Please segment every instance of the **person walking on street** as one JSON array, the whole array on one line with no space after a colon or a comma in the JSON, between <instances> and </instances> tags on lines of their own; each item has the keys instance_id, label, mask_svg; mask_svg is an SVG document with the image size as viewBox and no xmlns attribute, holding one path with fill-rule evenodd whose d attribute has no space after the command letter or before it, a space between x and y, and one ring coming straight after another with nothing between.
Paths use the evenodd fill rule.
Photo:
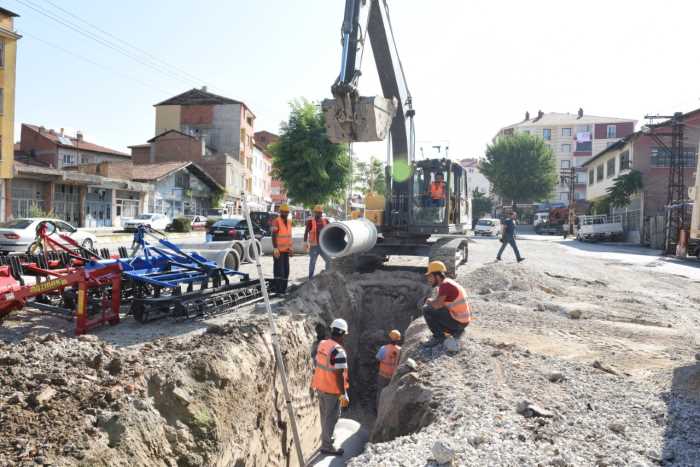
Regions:
<instances>
[{"instance_id":1,"label":"person walking on street","mask_svg":"<svg viewBox=\"0 0 700 467\"><path fill-rule=\"evenodd\" d=\"M315 358L315 367L311 387L318 392L321 426L321 453L337 456L343 455L343 449L336 449L333 445L333 433L340 414L341 408L346 408L349 404L347 393L349 386L347 356L342 345L345 337L348 333L348 326L346 321L342 319L337 319L332 322L330 327L331 335L329 339L322 340L318 345Z\"/></svg>"},{"instance_id":2,"label":"person walking on street","mask_svg":"<svg viewBox=\"0 0 700 467\"><path fill-rule=\"evenodd\" d=\"M316 205L313 210L314 216L307 222L304 235L305 247L309 255L309 280L314 276L315 268L319 255L323 258L324 262L327 268L330 259L321 249L319 245L319 241L321 230L328 224L328 220L323 217L323 211L322 206Z\"/></svg>"},{"instance_id":3,"label":"person walking on street","mask_svg":"<svg viewBox=\"0 0 700 467\"><path fill-rule=\"evenodd\" d=\"M423 345L431 347L442 343L448 334L458 339L469 324L471 317L471 311L466 292L460 284L446 276L447 269L442 261L434 261L429 263L426 275L429 283L432 287L438 289L436 298L426 300L422 310L424 318L433 335L432 339Z\"/></svg>"},{"instance_id":4,"label":"person walking on street","mask_svg":"<svg viewBox=\"0 0 700 467\"><path fill-rule=\"evenodd\" d=\"M399 362L401 348L399 345L401 338L401 333L397 330L391 330L388 335L391 343L381 346L375 357L379 362L379 366L377 382L377 399L376 403L378 408L382 390L388 385L395 372Z\"/></svg>"},{"instance_id":5,"label":"person walking on street","mask_svg":"<svg viewBox=\"0 0 700 467\"><path fill-rule=\"evenodd\" d=\"M289 218L289 208L287 204L280 205L280 215L273 221L272 228L273 262L274 285L273 290L278 293L286 293L290 270L289 263L289 259L293 254L292 222Z\"/></svg>"},{"instance_id":6,"label":"person walking on street","mask_svg":"<svg viewBox=\"0 0 700 467\"><path fill-rule=\"evenodd\" d=\"M510 215L510 217L504 220L501 227L501 246L496 257L496 261L501 261L501 256L507 245L511 246L516 256L517 262L521 262L526 259L521 256L515 240L517 220L517 214L514 210Z\"/></svg>"}]
</instances>

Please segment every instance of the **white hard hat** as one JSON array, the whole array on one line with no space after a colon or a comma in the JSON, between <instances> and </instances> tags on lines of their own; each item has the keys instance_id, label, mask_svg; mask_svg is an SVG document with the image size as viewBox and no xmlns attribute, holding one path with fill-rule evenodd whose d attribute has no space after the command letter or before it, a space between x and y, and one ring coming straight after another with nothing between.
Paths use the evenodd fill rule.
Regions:
<instances>
[{"instance_id":1,"label":"white hard hat","mask_svg":"<svg viewBox=\"0 0 700 467\"><path fill-rule=\"evenodd\" d=\"M341 331L345 334L349 333L348 332L348 326L347 322L343 319L335 319L331 324L330 328L333 330L334 329Z\"/></svg>"}]
</instances>

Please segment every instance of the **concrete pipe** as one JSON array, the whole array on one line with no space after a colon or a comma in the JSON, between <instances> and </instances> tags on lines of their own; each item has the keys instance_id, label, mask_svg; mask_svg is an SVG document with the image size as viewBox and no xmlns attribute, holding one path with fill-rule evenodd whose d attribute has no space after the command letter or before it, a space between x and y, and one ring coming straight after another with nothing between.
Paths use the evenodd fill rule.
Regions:
<instances>
[{"instance_id":1,"label":"concrete pipe","mask_svg":"<svg viewBox=\"0 0 700 467\"><path fill-rule=\"evenodd\" d=\"M241 262L241 260L237 252L233 249L229 248L230 249L218 250L201 250L197 251L193 250L184 250L189 253L197 253L208 260L215 262L220 267L235 270L239 270Z\"/></svg>"},{"instance_id":2,"label":"concrete pipe","mask_svg":"<svg viewBox=\"0 0 700 467\"><path fill-rule=\"evenodd\" d=\"M246 262L255 262L255 255L257 249L257 255L262 256L262 245L260 241L256 239L252 240L253 241L248 240L244 245L244 249L245 259Z\"/></svg>"},{"instance_id":3,"label":"concrete pipe","mask_svg":"<svg viewBox=\"0 0 700 467\"><path fill-rule=\"evenodd\" d=\"M199 251L200 250L222 250L234 248L235 244L241 242L237 240L231 241L216 241L201 243L194 243L180 244L179 246L186 249Z\"/></svg>"},{"instance_id":4,"label":"concrete pipe","mask_svg":"<svg viewBox=\"0 0 700 467\"><path fill-rule=\"evenodd\" d=\"M346 221L334 222L323 228L320 235L319 244L320 248L328 255L332 258L337 258L347 256L351 254L362 253L369 251L376 245L378 233L375 224L364 218Z\"/></svg>"}]
</instances>

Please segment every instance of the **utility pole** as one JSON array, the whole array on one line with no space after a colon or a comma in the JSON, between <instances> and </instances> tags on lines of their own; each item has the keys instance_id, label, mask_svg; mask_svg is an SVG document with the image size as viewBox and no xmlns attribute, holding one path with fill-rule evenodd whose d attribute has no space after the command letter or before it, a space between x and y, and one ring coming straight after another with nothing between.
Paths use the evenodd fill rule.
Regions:
<instances>
[{"instance_id":1,"label":"utility pole","mask_svg":"<svg viewBox=\"0 0 700 467\"><path fill-rule=\"evenodd\" d=\"M646 133L659 145L659 151L663 151L663 155L668 158L669 166L668 184L667 188L665 245L664 250L665 254L674 255L678 243L681 229L686 228L689 221L689 217L686 200L687 194L684 177L685 162L684 145L684 125L682 121L683 112L676 112L670 116L650 115L644 116L651 122L657 119L663 119L667 121L657 124L651 123L647 126L651 129ZM653 131L657 128L668 128L670 123L671 132L663 132ZM671 143L670 147L660 138L671 137Z\"/></svg>"},{"instance_id":2,"label":"utility pole","mask_svg":"<svg viewBox=\"0 0 700 467\"><path fill-rule=\"evenodd\" d=\"M576 172L576 167L570 167L570 168L560 170L560 178L563 183L568 184L569 190L568 226L569 224L568 234L573 236L574 232L574 227L576 215L575 213L576 203L575 196Z\"/></svg>"}]
</instances>

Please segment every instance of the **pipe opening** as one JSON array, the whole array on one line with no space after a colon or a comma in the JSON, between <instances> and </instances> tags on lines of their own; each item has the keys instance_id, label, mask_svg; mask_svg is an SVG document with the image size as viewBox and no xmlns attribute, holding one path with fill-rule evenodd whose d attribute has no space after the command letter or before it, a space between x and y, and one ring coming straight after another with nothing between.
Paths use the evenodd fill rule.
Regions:
<instances>
[{"instance_id":1,"label":"pipe opening","mask_svg":"<svg viewBox=\"0 0 700 467\"><path fill-rule=\"evenodd\" d=\"M325 251L332 257L338 256L346 250L348 246L348 235L345 229L342 226L330 225L324 228L323 233L323 246Z\"/></svg>"}]
</instances>

